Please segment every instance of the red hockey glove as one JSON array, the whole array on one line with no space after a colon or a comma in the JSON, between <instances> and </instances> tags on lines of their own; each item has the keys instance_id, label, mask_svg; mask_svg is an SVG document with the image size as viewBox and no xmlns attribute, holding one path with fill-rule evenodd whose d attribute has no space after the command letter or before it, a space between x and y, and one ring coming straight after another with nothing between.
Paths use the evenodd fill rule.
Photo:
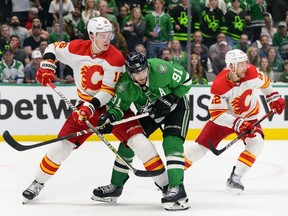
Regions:
<instances>
[{"instance_id":1,"label":"red hockey glove","mask_svg":"<svg viewBox=\"0 0 288 216\"><path fill-rule=\"evenodd\" d=\"M88 102L84 102L81 107L80 107L78 111L74 111L72 114L74 120L78 122L78 124L82 125L86 125L85 120L89 120L94 114L95 113L95 109L94 105Z\"/></svg>"},{"instance_id":2,"label":"red hockey glove","mask_svg":"<svg viewBox=\"0 0 288 216\"><path fill-rule=\"evenodd\" d=\"M278 114L280 115L283 111L286 105L286 103L284 99L282 98L281 97L279 93L278 92L275 92L271 93L272 94L266 96L266 101L269 105L272 110L275 109L277 113Z\"/></svg>"},{"instance_id":3,"label":"red hockey glove","mask_svg":"<svg viewBox=\"0 0 288 216\"><path fill-rule=\"evenodd\" d=\"M237 118L236 118L233 124L233 129L237 132L241 134L247 130L250 130L250 133L247 134L247 137L255 137L254 131L255 133L256 127L254 125L247 121L246 121L243 119L239 117Z\"/></svg>"},{"instance_id":4,"label":"red hockey glove","mask_svg":"<svg viewBox=\"0 0 288 216\"><path fill-rule=\"evenodd\" d=\"M56 66L53 60L48 59L46 60L41 61L40 66L36 74L36 78L38 82L44 86L45 86L53 80L55 71L56 70Z\"/></svg>"}]
</instances>

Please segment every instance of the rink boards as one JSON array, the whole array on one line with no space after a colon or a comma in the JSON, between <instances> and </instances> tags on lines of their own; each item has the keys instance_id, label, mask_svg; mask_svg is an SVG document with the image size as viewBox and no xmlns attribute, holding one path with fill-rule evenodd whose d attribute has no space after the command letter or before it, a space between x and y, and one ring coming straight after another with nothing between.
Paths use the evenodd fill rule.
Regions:
<instances>
[{"instance_id":1,"label":"rink boards","mask_svg":"<svg viewBox=\"0 0 288 216\"><path fill-rule=\"evenodd\" d=\"M49 87L42 87L38 85L0 85L0 133L2 134L7 129L13 136L19 140L26 141L47 140L55 137L69 113L71 112L67 107L64 101L61 101L58 95L53 92ZM209 86L205 87L197 86L190 89L189 96L191 104L191 112L189 129L187 139L192 140L196 138L204 124L209 120L208 104L210 99ZM276 115L266 120L261 124L263 128L267 139L288 139L288 110L287 106L284 112L281 116ZM78 99L75 86L62 86L56 87L75 105ZM269 109L265 101L264 95L259 91L259 95L261 110L259 117L263 116ZM287 85L278 84L273 86L287 101L288 96ZM161 131L157 131L152 135L151 139L156 140L162 140ZM96 136L92 136L89 140L98 140ZM109 140L117 140L112 136L108 135ZM1 135L0 142L3 140Z\"/></svg>"}]
</instances>

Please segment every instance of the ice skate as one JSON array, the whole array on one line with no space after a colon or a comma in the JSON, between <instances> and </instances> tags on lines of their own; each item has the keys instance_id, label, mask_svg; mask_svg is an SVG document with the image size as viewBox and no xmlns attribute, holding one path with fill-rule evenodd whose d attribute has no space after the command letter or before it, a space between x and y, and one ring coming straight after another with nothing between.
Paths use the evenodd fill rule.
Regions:
<instances>
[{"instance_id":1,"label":"ice skate","mask_svg":"<svg viewBox=\"0 0 288 216\"><path fill-rule=\"evenodd\" d=\"M234 171L236 167L234 166L231 174L227 181L227 184L226 182L227 190L226 188L227 193L238 195L244 190L244 187L241 181L240 176L236 175L234 172Z\"/></svg>"},{"instance_id":2,"label":"ice skate","mask_svg":"<svg viewBox=\"0 0 288 216\"><path fill-rule=\"evenodd\" d=\"M155 185L159 188L157 189L161 191L163 196L166 196L168 193L168 185L163 186L163 187L160 186L155 182L154 181Z\"/></svg>"},{"instance_id":3,"label":"ice skate","mask_svg":"<svg viewBox=\"0 0 288 216\"><path fill-rule=\"evenodd\" d=\"M182 210L186 210L190 207L188 204L188 199L183 185L181 183L181 185L174 187L168 189L168 191L167 195L162 198L161 201L163 206L165 210L172 211Z\"/></svg>"},{"instance_id":4,"label":"ice skate","mask_svg":"<svg viewBox=\"0 0 288 216\"><path fill-rule=\"evenodd\" d=\"M117 198L122 194L123 186L116 186L112 184L109 184L109 185L97 187L97 188L93 190L93 194L91 198L91 199L95 201L108 202L115 203L117 202Z\"/></svg>"},{"instance_id":5,"label":"ice skate","mask_svg":"<svg viewBox=\"0 0 288 216\"><path fill-rule=\"evenodd\" d=\"M23 199L22 204L24 204L33 199L37 196L38 196L41 190L42 190L44 186L45 185L40 183L35 180L31 183L31 184L22 194L24 198L24 201Z\"/></svg>"}]
</instances>

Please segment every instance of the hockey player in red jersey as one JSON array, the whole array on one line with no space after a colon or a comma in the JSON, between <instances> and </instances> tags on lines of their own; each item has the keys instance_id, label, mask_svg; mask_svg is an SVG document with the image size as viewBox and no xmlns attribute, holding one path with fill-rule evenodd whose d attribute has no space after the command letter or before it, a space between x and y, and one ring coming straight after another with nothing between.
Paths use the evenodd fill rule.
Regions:
<instances>
[{"instance_id":1,"label":"hockey player in red jersey","mask_svg":"<svg viewBox=\"0 0 288 216\"><path fill-rule=\"evenodd\" d=\"M247 64L247 55L240 50L235 49L228 52L225 57L227 68L217 75L211 87L211 98L209 108L211 118L204 127L192 146L189 147L185 152L186 157L193 163L203 157L209 149L209 139L215 148L216 148L221 140L233 133L240 134L247 130L251 130L251 132L241 139L245 144L245 149L239 156L230 176L227 181L226 185L229 192L235 194L239 194L245 189L241 180L252 166L262 150L264 143L264 136L263 131L260 125L252 126L257 120L260 109L259 102L259 96L256 89L260 89L266 97L266 101L272 110L273 108L279 116L283 111L286 105L285 101L271 85L268 77L262 72L257 70L253 65Z\"/></svg>"},{"instance_id":2,"label":"hockey player in red jersey","mask_svg":"<svg viewBox=\"0 0 288 216\"><path fill-rule=\"evenodd\" d=\"M58 60L72 68L78 95L80 101L77 107L78 111L69 115L58 135L62 137L72 133L89 129L85 122L87 120L96 127L99 116L106 111L106 105L114 95L114 88L117 81L124 71L124 58L120 51L110 44L110 41L113 37L113 31L111 23L105 17L96 17L89 20L87 27L90 40L76 40L69 42L58 42L49 45L46 49L39 69L36 75L38 82L45 86L53 80L55 69L55 60ZM61 165L61 164L71 153L75 149L81 146L83 143L92 133L61 141L51 147L43 158L37 171L34 180L31 184L22 194L24 198L23 204L35 198L43 188L45 183L54 175ZM137 156L145 163L156 163L160 164L157 169L162 169L164 165L156 150L155 146L144 136L144 132L138 121L134 120L114 127L113 133L121 142L125 143L132 148ZM162 187L168 184L167 174L165 171L163 174L153 177L153 180ZM124 113L124 118L134 115L133 111L129 110ZM139 144L145 146L145 149L138 148ZM150 170L154 170L155 166L151 166ZM148 151L150 154L143 154Z\"/></svg>"}]
</instances>

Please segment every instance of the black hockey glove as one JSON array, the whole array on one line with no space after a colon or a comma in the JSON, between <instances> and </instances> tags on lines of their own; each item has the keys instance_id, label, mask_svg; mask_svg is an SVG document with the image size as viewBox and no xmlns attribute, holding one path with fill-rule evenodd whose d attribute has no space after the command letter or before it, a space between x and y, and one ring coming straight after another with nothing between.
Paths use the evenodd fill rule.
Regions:
<instances>
[{"instance_id":1,"label":"black hockey glove","mask_svg":"<svg viewBox=\"0 0 288 216\"><path fill-rule=\"evenodd\" d=\"M151 110L149 114L150 114L151 118L152 118L158 123L164 119L168 114L176 108L178 101L179 103L180 98L175 95L171 93L171 94L166 95L161 98L157 99Z\"/></svg>"},{"instance_id":2,"label":"black hockey glove","mask_svg":"<svg viewBox=\"0 0 288 216\"><path fill-rule=\"evenodd\" d=\"M112 131L114 126L111 123L116 121L115 116L107 112L103 114L99 117L97 125L98 129L99 132L103 134L110 134Z\"/></svg>"}]
</instances>

